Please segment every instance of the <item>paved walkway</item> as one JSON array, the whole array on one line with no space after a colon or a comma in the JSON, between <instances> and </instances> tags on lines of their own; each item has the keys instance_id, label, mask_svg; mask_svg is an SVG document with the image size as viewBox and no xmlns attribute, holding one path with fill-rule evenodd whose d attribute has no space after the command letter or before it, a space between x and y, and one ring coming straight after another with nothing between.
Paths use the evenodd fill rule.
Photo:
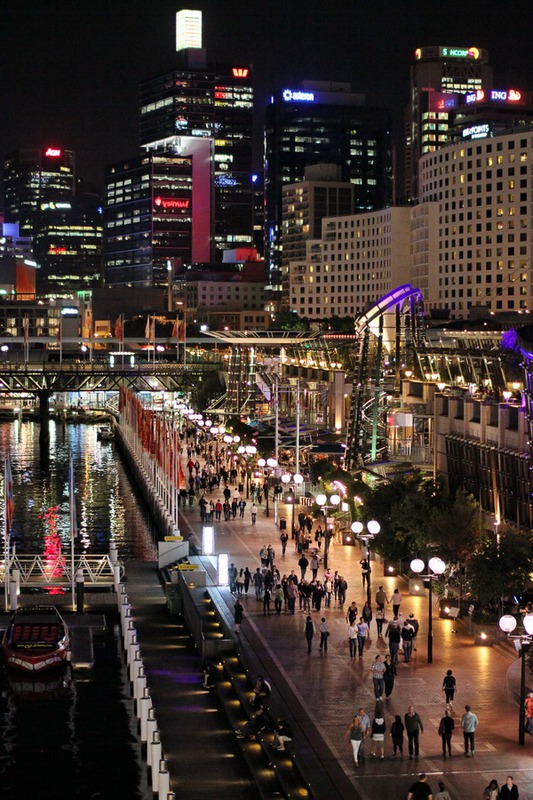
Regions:
<instances>
[{"instance_id":1,"label":"paved walkway","mask_svg":"<svg viewBox=\"0 0 533 800\"><path fill-rule=\"evenodd\" d=\"M388 731L396 713L403 717L409 704L413 704L424 722L420 762L393 759L390 735L386 735L385 761L368 758L364 767L354 770L350 744L342 739L355 709L362 705L372 717L375 702L369 664L377 652L386 653L386 640L377 638L374 621L371 627L371 643L362 660L349 659L345 613L347 605L354 598L360 610L367 596L361 585L359 547L332 545L328 565L345 576L349 585L344 613L335 607L312 613L316 627L324 614L331 632L327 656L319 654L317 634L311 655L307 655L303 613L263 616L262 603L257 602L252 587L244 601L246 618L241 636L244 645L263 650L264 660L291 691L278 687L291 706L291 711L307 725L314 726L313 739L318 754L333 774L341 768L353 786L354 796L366 800L402 800L419 772L425 771L435 794L440 780L444 781L453 800L481 797L485 787L493 777L502 785L508 773L513 774L522 798L533 798L533 738L528 737L524 748L517 745L518 709L508 695L506 674L515 657L506 647L475 647L466 626L459 624L459 634L452 633L453 621L433 618L434 646L433 664L427 665L427 597L409 597L406 585L383 575L382 566L373 562L372 595L381 583L389 597L397 584L403 595L401 610L405 617L411 610L421 622L417 649L410 664L400 663L394 690L386 706L386 722ZM283 559L272 509L267 519L264 506L259 507L256 526L251 524L248 501L244 520L214 522L217 552L227 552L238 568L248 566L252 573L259 564L260 546L271 543L277 552L276 564L282 575L298 568L294 546L290 541ZM453 711L456 727L453 742L453 759L442 760L438 725L445 707L441 690L443 675L451 667L459 683ZM475 759L464 758L460 717L467 702L479 718ZM199 508L185 508L180 521L182 532L200 538ZM231 609L234 600L227 589L223 593ZM339 797L348 796L339 786ZM388 605L387 618L393 616ZM214 492L214 501L222 494Z\"/></svg>"}]
</instances>

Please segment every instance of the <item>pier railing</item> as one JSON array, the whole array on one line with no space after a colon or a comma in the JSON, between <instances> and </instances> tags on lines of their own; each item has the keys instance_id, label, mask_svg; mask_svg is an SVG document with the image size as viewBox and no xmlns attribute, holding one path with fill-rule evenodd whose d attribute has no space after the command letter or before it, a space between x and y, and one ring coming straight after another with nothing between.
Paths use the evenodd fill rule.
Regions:
<instances>
[{"instance_id":1,"label":"pier railing","mask_svg":"<svg viewBox=\"0 0 533 800\"><path fill-rule=\"evenodd\" d=\"M114 567L109 555L75 555L73 561L66 555L60 555L55 558L51 558L40 555L16 555L9 561L8 570L13 576L17 570L21 587L67 586L71 586L78 570L82 570L86 587L106 587L113 586L115 582ZM5 583L5 563L0 561L0 582ZM121 577L124 571L120 565Z\"/></svg>"}]
</instances>

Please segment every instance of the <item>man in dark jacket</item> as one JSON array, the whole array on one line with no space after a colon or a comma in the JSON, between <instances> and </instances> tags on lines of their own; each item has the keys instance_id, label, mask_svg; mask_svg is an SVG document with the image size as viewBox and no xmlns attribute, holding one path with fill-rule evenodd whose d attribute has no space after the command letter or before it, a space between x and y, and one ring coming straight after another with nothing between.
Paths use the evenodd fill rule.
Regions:
<instances>
[{"instance_id":1,"label":"man in dark jacket","mask_svg":"<svg viewBox=\"0 0 533 800\"><path fill-rule=\"evenodd\" d=\"M405 715L404 720L405 727L408 738L409 759L413 759L413 750L414 754L415 760L419 760L419 733L424 731L422 721L418 713L414 711L414 707L410 704L408 711Z\"/></svg>"}]
</instances>

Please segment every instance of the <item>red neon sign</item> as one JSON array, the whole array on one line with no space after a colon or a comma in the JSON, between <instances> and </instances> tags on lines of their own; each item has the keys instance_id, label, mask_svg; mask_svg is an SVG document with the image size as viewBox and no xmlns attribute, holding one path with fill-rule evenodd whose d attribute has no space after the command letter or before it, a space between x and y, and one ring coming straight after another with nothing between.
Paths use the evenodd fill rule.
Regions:
<instances>
[{"instance_id":1,"label":"red neon sign","mask_svg":"<svg viewBox=\"0 0 533 800\"><path fill-rule=\"evenodd\" d=\"M56 148L48 147L45 152L45 156L50 157L60 157L62 153L62 151L58 148Z\"/></svg>"},{"instance_id":2,"label":"red neon sign","mask_svg":"<svg viewBox=\"0 0 533 800\"><path fill-rule=\"evenodd\" d=\"M234 77L239 78L247 78L249 74L249 69L247 68L232 68L232 73Z\"/></svg>"},{"instance_id":3,"label":"red neon sign","mask_svg":"<svg viewBox=\"0 0 533 800\"><path fill-rule=\"evenodd\" d=\"M180 209L189 209L190 199L165 198L161 198L160 196L157 196L154 201L155 205L164 209L169 209L173 208Z\"/></svg>"}]
</instances>

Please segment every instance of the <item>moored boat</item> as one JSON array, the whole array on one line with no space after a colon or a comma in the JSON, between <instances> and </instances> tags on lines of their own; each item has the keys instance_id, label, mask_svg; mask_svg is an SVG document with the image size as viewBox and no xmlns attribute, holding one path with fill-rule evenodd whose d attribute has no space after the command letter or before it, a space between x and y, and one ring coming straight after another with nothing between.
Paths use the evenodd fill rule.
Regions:
<instances>
[{"instance_id":1,"label":"moored boat","mask_svg":"<svg viewBox=\"0 0 533 800\"><path fill-rule=\"evenodd\" d=\"M99 427L97 434L97 439L100 441L110 441L114 439L114 431L110 424L103 426Z\"/></svg>"},{"instance_id":2,"label":"moored boat","mask_svg":"<svg viewBox=\"0 0 533 800\"><path fill-rule=\"evenodd\" d=\"M6 666L26 672L41 673L61 666L70 659L70 635L66 623L54 606L34 606L18 609L12 616L3 638L2 645Z\"/></svg>"}]
</instances>

